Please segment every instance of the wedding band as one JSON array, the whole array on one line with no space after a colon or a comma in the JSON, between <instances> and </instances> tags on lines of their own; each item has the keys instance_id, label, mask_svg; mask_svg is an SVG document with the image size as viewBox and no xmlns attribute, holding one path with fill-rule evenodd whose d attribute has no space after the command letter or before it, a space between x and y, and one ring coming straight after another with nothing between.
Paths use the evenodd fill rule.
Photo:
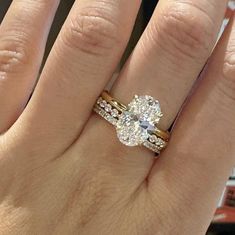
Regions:
<instances>
[{"instance_id":1,"label":"wedding band","mask_svg":"<svg viewBox=\"0 0 235 235\"><path fill-rule=\"evenodd\" d=\"M98 99L94 107L94 111L110 123L116 128L117 134L118 139L124 144L128 146L144 146L158 154L166 147L169 140L170 136L169 132L161 130L157 127L157 125L163 115L160 106L159 101L150 96L139 96L135 95L133 99L127 106L123 104L119 101L114 98L105 90Z\"/></svg>"}]
</instances>

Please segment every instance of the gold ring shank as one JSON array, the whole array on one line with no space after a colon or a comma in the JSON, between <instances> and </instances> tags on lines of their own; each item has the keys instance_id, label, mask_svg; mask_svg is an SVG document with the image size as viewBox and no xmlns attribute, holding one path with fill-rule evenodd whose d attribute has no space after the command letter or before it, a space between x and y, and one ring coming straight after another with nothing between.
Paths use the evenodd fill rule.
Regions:
<instances>
[{"instance_id":1,"label":"gold ring shank","mask_svg":"<svg viewBox=\"0 0 235 235\"><path fill-rule=\"evenodd\" d=\"M114 107L119 111L122 112L127 110L127 107L123 104L112 97L111 96L107 91L103 91L101 95L102 98Z\"/></svg>"},{"instance_id":2,"label":"gold ring shank","mask_svg":"<svg viewBox=\"0 0 235 235\"><path fill-rule=\"evenodd\" d=\"M166 141L169 141L170 137L170 133L167 131L163 131L156 127L155 131L154 132L155 135L161 138Z\"/></svg>"}]
</instances>

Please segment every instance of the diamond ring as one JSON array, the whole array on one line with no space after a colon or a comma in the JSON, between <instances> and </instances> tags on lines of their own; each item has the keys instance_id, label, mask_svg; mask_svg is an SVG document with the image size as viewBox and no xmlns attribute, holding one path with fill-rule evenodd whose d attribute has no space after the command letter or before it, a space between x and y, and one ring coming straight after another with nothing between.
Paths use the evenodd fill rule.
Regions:
<instances>
[{"instance_id":1,"label":"diamond ring","mask_svg":"<svg viewBox=\"0 0 235 235\"><path fill-rule=\"evenodd\" d=\"M169 132L163 131L158 128L157 125L163 115L160 106L159 101L150 96L139 96L135 95L133 99L127 106L123 104L115 99L105 90L98 99L94 107L94 111L110 123L116 127L117 136L121 143L128 146L144 146L158 154L166 147L170 136Z\"/></svg>"}]
</instances>

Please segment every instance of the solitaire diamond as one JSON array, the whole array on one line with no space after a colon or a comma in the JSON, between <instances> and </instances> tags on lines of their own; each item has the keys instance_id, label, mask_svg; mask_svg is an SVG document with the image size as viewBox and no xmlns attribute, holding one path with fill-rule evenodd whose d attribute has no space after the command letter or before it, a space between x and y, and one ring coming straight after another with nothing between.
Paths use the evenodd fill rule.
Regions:
<instances>
[{"instance_id":1,"label":"solitaire diamond","mask_svg":"<svg viewBox=\"0 0 235 235\"><path fill-rule=\"evenodd\" d=\"M128 106L126 111L121 114L118 121L116 125L117 135L120 141L124 144L128 146L136 146L142 144L148 140L149 134L153 133L155 126L160 120L162 114L159 102L150 96L135 96L134 98Z\"/></svg>"}]
</instances>

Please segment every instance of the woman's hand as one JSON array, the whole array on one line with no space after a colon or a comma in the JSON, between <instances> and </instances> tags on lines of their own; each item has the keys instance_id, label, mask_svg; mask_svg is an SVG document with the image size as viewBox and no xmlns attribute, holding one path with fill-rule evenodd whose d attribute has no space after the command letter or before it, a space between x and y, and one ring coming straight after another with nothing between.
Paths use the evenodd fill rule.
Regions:
<instances>
[{"instance_id":1,"label":"woman's hand","mask_svg":"<svg viewBox=\"0 0 235 235\"><path fill-rule=\"evenodd\" d=\"M28 105L24 108L35 84L44 50L47 34L59 1L55 0L14 0L0 28L0 130L2 134L0 138L0 234L45 235L57 234L102 235L163 235L204 234L210 222L222 190L235 160L235 27L233 19L213 53L202 78L198 83L183 109L174 128L169 146L156 161L150 151L141 147L127 147L118 142L114 128L91 111L96 100L112 76L126 46L141 2L140 0L80 0L76 1L55 43ZM160 127L165 130L170 127L212 51L226 8L227 0L161 0L147 28L134 51L111 90L112 95L127 104L134 94L148 94L160 100L164 115Z\"/></svg>"}]
</instances>

